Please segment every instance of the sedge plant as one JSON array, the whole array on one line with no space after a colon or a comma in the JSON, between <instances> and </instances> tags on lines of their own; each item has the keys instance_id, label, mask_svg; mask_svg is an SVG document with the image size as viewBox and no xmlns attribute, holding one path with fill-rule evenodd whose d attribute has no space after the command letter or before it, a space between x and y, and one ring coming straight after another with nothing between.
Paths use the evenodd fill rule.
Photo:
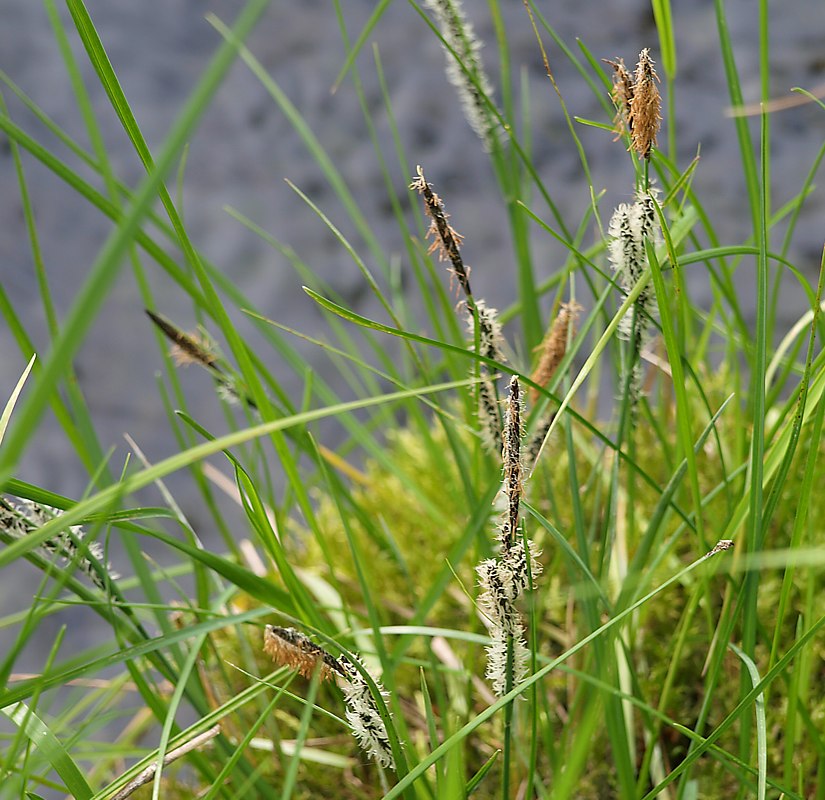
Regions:
<instances>
[{"instance_id":1,"label":"sedge plant","mask_svg":"<svg viewBox=\"0 0 825 800\"><path fill-rule=\"evenodd\" d=\"M345 4L335 4L346 50L338 82L350 81L383 170L400 259L392 260L358 200L323 139L244 42L268 3L250 0L231 27L210 16L223 41L162 145L153 153L84 0L68 0L69 19L44 2L91 147L76 141L3 72L3 94L24 105L44 128L27 128L0 103L0 125L13 160L50 346L35 357L32 330L0 283L0 313L20 353L19 381L5 388L0 427L0 569L34 575L24 601L0 616L5 649L0 657L0 797L107 798L552 798L825 797L824 702L818 690L823 654L821 505L825 372L821 343L823 267L796 262L792 244L822 153L811 154L809 174L782 207L771 207L771 120L763 113L756 147L746 117L733 118L751 232L743 242L723 242L699 191L701 162L679 163L675 8L654 2L657 38L638 54L591 53L585 38L571 48L530 0L520 18L547 70L546 93L519 86L501 2L487 4L496 39L483 46L459 0L409 3L409 23L440 42L445 84L490 166L490 191L500 203L499 236L513 245L508 268L489 262L462 228L461 203L435 192L444 177L408 148L395 118L393 85L381 62L381 2L352 39ZM224 224L243 226L296 268L295 302L323 312L324 330L290 329L246 295L226 264L213 264L201 251L167 182L228 69L239 60L298 134L349 218L350 238L302 186L286 187L355 264L373 300L372 310L351 308L323 273L253 220L231 208ZM143 332L159 369L156 403L166 410L176 453L155 463L135 445L120 464L105 450L73 364L118 275L133 280L148 316ZM26 171L29 157L72 189L89 214L111 220L112 232L62 320L55 311L52 265L44 262ZM552 102L566 124L590 200L576 218L534 161L532 108ZM49 409L84 473L88 491L70 498L21 471ZM610 189L632 199L608 209L587 159L593 146L629 161L633 184ZM100 132L100 113L113 114L146 171L136 187L117 174ZM596 119L574 118L551 68L547 42L593 94ZM193 411L186 363L209 373L222 425L208 425ZM740 108L742 93L723 3L714 8L730 103ZM377 36L374 64L387 142L362 86L364 44ZM785 331L777 314L787 273L810 301ZM505 274L516 300L473 294L484 272ZM197 490L201 514L190 520L170 487L182 475ZM188 300L191 319L171 319L163 306L170 291ZM699 273L711 286L711 307L696 304L689 278ZM315 372L301 355L309 344L328 356L329 374ZM761 1L761 69L768 74L767 3ZM92 645L75 644L77 624L103 631ZM742 311L742 286L755 293L755 321ZM44 642L46 655L35 672L20 666ZM554 250L552 266L533 258L538 239Z\"/></svg>"}]
</instances>

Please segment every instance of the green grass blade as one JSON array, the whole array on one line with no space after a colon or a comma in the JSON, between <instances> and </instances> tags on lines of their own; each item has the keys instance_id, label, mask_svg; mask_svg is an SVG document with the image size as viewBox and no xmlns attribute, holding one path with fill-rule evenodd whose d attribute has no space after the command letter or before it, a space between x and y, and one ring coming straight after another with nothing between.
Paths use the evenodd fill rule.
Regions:
<instances>
[{"instance_id":1,"label":"green grass blade","mask_svg":"<svg viewBox=\"0 0 825 800\"><path fill-rule=\"evenodd\" d=\"M12 722L22 729L37 750L46 758L65 784L66 789L78 800L87 800L94 794L77 765L52 731L37 715L22 702L18 702L2 709L2 713Z\"/></svg>"}]
</instances>

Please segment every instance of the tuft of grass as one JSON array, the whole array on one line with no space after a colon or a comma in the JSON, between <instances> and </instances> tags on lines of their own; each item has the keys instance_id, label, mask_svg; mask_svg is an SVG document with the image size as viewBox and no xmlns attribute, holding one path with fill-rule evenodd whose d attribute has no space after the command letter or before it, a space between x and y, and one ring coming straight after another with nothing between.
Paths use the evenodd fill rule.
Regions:
<instances>
[{"instance_id":1,"label":"tuft of grass","mask_svg":"<svg viewBox=\"0 0 825 800\"><path fill-rule=\"evenodd\" d=\"M47 14L93 146L77 144L4 74L2 82L70 152L67 160L0 109L0 129L9 138L51 349L36 359L29 328L0 286L0 311L21 353L21 375L0 415L0 570L27 569L39 579L25 608L0 617L9 648L0 656L0 798L70 794L76 798L151 797L552 798L825 797L824 702L817 690L825 648L821 585L825 400L822 305L825 255L816 279L786 256L822 154L791 201L772 209L770 128L763 114L758 164L745 117L735 117L741 160L753 228L747 241L723 243L692 184L697 164L674 160L687 146L677 129L678 15L665 0L653 3L665 84L658 84L653 41L632 73L617 55L570 49L530 2L524 14L580 158L590 200L580 219L566 219L532 159L534 99L520 85L498 1L489 4L500 68L489 73L459 0L412 3L409 22L440 41L447 60L443 91L455 90L495 174L518 300L498 313L495 298L474 295L440 178L404 148L393 110L393 87L374 53L383 107L376 112L361 85L362 51L389 4L379 3L352 44L346 7L335 4L346 51L339 79L352 81L384 179L402 263L391 260L319 134L243 42L268 3L250 0L232 28L210 16L223 42L156 156L150 151L86 5L69 0L69 22L46 0ZM325 330L291 330L268 316L198 249L165 182L177 164L180 193L187 139L233 62L240 59L295 129L349 218L352 241L300 187L288 187L356 264L382 318L353 309L289 247L234 209L227 214L287 256L303 284L294 301L323 311ZM154 465L140 454L118 466L103 452L71 363L126 261L157 333L158 397L180 451ZM63 320L56 313L21 154L25 150L115 228ZM85 496L71 499L21 479L20 459L37 437L49 406L89 480ZM147 172L132 190L115 173L68 34L79 36L94 75ZM588 168L583 126L602 130L601 146L632 166L631 203L608 210ZM210 431L191 412L167 342L211 375L226 424ZM584 121L569 114L544 42L550 40L592 92L601 117ZM787 331L776 330L782 274L798 282L811 303ZM204 499L197 531L163 481L186 470ZM723 8L715 5L730 102L740 107L742 95ZM70 650L66 611L105 631L95 646ZM749 326L737 296L749 269L756 271L756 321ZM315 344L330 359L328 376L310 370L295 345ZM49 657L34 675L20 669L28 648L50 637ZM192 321L163 317L165 291L190 300ZM547 238L556 267L541 278L531 253L537 236ZM760 70L766 99L768 4L760 2ZM701 308L690 294L692 272L709 282L713 304ZM139 491L156 486L163 505L147 506ZM168 282L160 294L145 275L157 267ZM379 114L394 136L389 150L376 131ZM342 441L330 442L319 420L334 420ZM299 398L285 388L292 375L305 387ZM667 130L658 145L661 101ZM770 245L788 223L779 253Z\"/></svg>"}]
</instances>

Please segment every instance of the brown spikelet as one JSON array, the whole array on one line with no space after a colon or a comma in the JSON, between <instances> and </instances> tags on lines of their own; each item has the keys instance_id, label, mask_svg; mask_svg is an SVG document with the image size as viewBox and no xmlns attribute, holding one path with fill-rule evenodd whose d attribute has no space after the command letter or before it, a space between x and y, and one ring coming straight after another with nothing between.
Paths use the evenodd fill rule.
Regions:
<instances>
[{"instance_id":1,"label":"brown spikelet","mask_svg":"<svg viewBox=\"0 0 825 800\"><path fill-rule=\"evenodd\" d=\"M422 168L417 166L417 176L412 181L409 188L416 191L423 196L427 215L431 218L431 224L426 236L433 239L428 251L429 253L438 252L439 260L450 260L452 273L457 279L468 300L473 299L469 281L469 269L463 262L460 251L459 246L463 239L447 221L449 215L445 212L443 204L438 195L433 192L431 186L425 179Z\"/></svg>"},{"instance_id":2,"label":"brown spikelet","mask_svg":"<svg viewBox=\"0 0 825 800\"><path fill-rule=\"evenodd\" d=\"M168 320L160 315L146 309L146 313L155 324L173 344L170 353L178 366L196 363L219 373L223 372L216 363L218 357L209 349L208 345L202 337L186 333L178 328Z\"/></svg>"},{"instance_id":3,"label":"brown spikelet","mask_svg":"<svg viewBox=\"0 0 825 800\"><path fill-rule=\"evenodd\" d=\"M320 663L320 676L322 680L332 680L336 674L344 676L345 672L338 660L321 647L313 642L305 635L294 629L267 625L265 629L263 649L273 660L276 664L294 669L305 678L311 678Z\"/></svg>"},{"instance_id":4,"label":"brown spikelet","mask_svg":"<svg viewBox=\"0 0 825 800\"><path fill-rule=\"evenodd\" d=\"M531 380L538 385L545 386L552 377L565 354L568 340L575 334L575 324L582 307L576 301L562 304L556 317L541 346L541 356L535 370L531 376ZM537 389L531 387L530 394L530 402L535 402L539 394Z\"/></svg>"},{"instance_id":5,"label":"brown spikelet","mask_svg":"<svg viewBox=\"0 0 825 800\"><path fill-rule=\"evenodd\" d=\"M604 63L608 64L614 69L613 84L611 95L616 111L614 119L614 130L616 134L616 139L620 138L625 131L631 132L631 105L634 93L633 78L625 66L623 59L617 57L616 61L604 59Z\"/></svg>"},{"instance_id":6,"label":"brown spikelet","mask_svg":"<svg viewBox=\"0 0 825 800\"><path fill-rule=\"evenodd\" d=\"M649 159L652 149L655 145L661 122L661 99L656 83L659 79L654 68L654 63L650 57L648 48L646 48L641 51L634 76L634 86L629 115L629 124L631 136L631 144L641 158Z\"/></svg>"}]
</instances>

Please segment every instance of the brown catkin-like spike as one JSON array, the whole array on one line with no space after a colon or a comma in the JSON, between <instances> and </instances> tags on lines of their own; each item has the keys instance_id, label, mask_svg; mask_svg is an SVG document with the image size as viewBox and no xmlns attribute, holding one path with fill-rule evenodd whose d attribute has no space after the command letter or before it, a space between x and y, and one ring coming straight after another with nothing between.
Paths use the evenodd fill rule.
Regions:
<instances>
[{"instance_id":1,"label":"brown catkin-like spike","mask_svg":"<svg viewBox=\"0 0 825 800\"><path fill-rule=\"evenodd\" d=\"M264 650L276 664L294 669L305 678L311 678L316 668L320 664L320 676L322 680L331 680L335 674L345 675L344 669L337 659L302 633L293 628L283 628L267 624L264 635Z\"/></svg>"},{"instance_id":2,"label":"brown catkin-like spike","mask_svg":"<svg viewBox=\"0 0 825 800\"><path fill-rule=\"evenodd\" d=\"M451 270L457 279L468 300L472 303L472 293L469 281L469 269L465 265L461 256L459 245L463 237L454 230L447 221L448 217L440 199L432 190L431 186L426 180L421 166L417 166L417 176L412 181L409 188L416 191L423 196L426 212L432 221L427 236L434 238L429 252L439 251L439 259L448 259L452 266Z\"/></svg>"},{"instance_id":3,"label":"brown catkin-like spike","mask_svg":"<svg viewBox=\"0 0 825 800\"><path fill-rule=\"evenodd\" d=\"M616 62L604 58L604 62L610 65L614 71L611 95L616 111L614 119L614 130L618 139L625 131L632 132L631 108L634 92L633 78L625 66L623 59L617 58Z\"/></svg>"},{"instance_id":4,"label":"brown catkin-like spike","mask_svg":"<svg viewBox=\"0 0 825 800\"><path fill-rule=\"evenodd\" d=\"M190 364L197 364L207 369L215 380L217 396L229 404L238 406L243 403L253 412L258 413L257 404L242 387L236 377L228 374L220 367L214 345L207 335L201 335L186 333L162 316L145 308L146 313L155 324L173 344L170 353L177 366L186 366Z\"/></svg>"},{"instance_id":5,"label":"brown catkin-like spike","mask_svg":"<svg viewBox=\"0 0 825 800\"><path fill-rule=\"evenodd\" d=\"M650 57L648 48L646 48L641 51L634 76L634 89L630 106L629 121L632 146L641 158L650 159L652 149L656 144L657 136L661 122L661 99L656 83L659 79L654 68L654 63Z\"/></svg>"},{"instance_id":6,"label":"brown catkin-like spike","mask_svg":"<svg viewBox=\"0 0 825 800\"><path fill-rule=\"evenodd\" d=\"M546 386L554 374L566 351L568 340L575 335L575 324L582 307L574 301L562 304L552 325L541 346L541 356L535 370L531 376L531 380L538 385ZM535 402L539 395L538 389L530 388L530 402Z\"/></svg>"}]
</instances>

